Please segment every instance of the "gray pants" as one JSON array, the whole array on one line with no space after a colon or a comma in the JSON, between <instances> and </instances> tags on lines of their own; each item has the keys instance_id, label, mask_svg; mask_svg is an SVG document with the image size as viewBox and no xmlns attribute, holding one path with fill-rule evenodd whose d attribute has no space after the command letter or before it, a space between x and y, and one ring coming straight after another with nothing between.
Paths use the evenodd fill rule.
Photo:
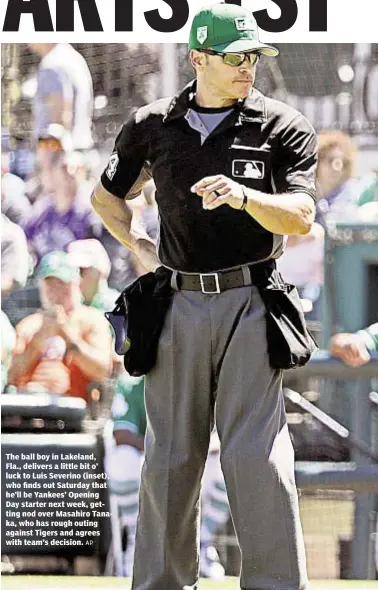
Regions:
<instances>
[{"instance_id":1,"label":"gray pants","mask_svg":"<svg viewBox=\"0 0 378 590\"><path fill-rule=\"evenodd\" d=\"M185 291L175 292L160 340L157 363L146 379L147 434L145 463L143 468L133 581L133 590L187 590L197 588L198 577L199 511L199 493L214 417L221 443L221 462L227 488L232 516L242 556L241 588L251 590L303 590L307 582L305 556L294 477L294 456L286 422L281 382L283 374L269 367L265 331L265 307L255 286L228 290L216 295Z\"/></svg>"}]
</instances>

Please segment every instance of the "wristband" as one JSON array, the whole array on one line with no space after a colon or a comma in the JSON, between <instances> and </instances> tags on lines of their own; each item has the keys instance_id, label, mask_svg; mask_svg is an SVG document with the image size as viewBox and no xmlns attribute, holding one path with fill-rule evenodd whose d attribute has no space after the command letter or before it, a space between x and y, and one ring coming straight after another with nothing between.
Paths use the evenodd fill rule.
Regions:
<instances>
[{"instance_id":1,"label":"wristband","mask_svg":"<svg viewBox=\"0 0 378 590\"><path fill-rule=\"evenodd\" d=\"M245 187L243 185L242 187L243 197L243 201L242 205L239 210L242 211L243 211L246 209L248 202L248 198Z\"/></svg>"}]
</instances>

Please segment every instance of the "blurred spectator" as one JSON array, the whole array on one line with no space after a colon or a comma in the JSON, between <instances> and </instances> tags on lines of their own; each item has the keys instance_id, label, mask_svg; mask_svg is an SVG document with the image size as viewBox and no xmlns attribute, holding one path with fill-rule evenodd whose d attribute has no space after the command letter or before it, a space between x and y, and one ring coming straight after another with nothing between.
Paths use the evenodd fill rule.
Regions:
<instances>
[{"instance_id":1,"label":"blurred spectator","mask_svg":"<svg viewBox=\"0 0 378 590\"><path fill-rule=\"evenodd\" d=\"M158 211L155 199L155 185L151 180L143 189L139 196L130 201L129 205L133 212L132 221L132 231L134 236L138 235L142 237L146 235L150 237L156 243L158 240L159 224L158 217ZM146 269L139 260L132 252L121 245L120 255L124 256L124 251L127 251L127 257L124 261L123 273L126 279L120 287L120 291L128 284L129 284L139 276L146 273ZM111 249L116 251L117 245L111 245ZM102 240L107 249L107 242Z\"/></svg>"},{"instance_id":2,"label":"blurred spectator","mask_svg":"<svg viewBox=\"0 0 378 590\"><path fill-rule=\"evenodd\" d=\"M360 206L364 206L365 204L378 201L378 168L377 168L364 178L364 184L363 189L359 197L358 204Z\"/></svg>"},{"instance_id":3,"label":"blurred spectator","mask_svg":"<svg viewBox=\"0 0 378 590\"><path fill-rule=\"evenodd\" d=\"M30 212L31 205L25 194L26 192L26 186L23 180L14 174L9 172L9 154L3 153L1 160L1 212L5 215L13 222L19 225L23 226Z\"/></svg>"},{"instance_id":4,"label":"blurred spectator","mask_svg":"<svg viewBox=\"0 0 378 590\"><path fill-rule=\"evenodd\" d=\"M277 261L277 267L286 282L293 284L297 287L306 313L307 320L320 320L320 295L324 282L324 228L318 223L314 223L309 233L303 236L288 236L286 248L283 254Z\"/></svg>"},{"instance_id":5,"label":"blurred spectator","mask_svg":"<svg viewBox=\"0 0 378 590\"><path fill-rule=\"evenodd\" d=\"M355 218L362 183L353 177L356 157L356 150L349 136L339 131L332 130L319 133L319 145L317 175L318 190L316 220L309 233L303 236L288 236L285 253L277 260L277 266L286 281L293 284L298 288L308 320L320 320L320 296L324 279L324 231L323 226L327 220L337 220L350 219L353 214Z\"/></svg>"},{"instance_id":6,"label":"blurred spectator","mask_svg":"<svg viewBox=\"0 0 378 590\"><path fill-rule=\"evenodd\" d=\"M12 222L3 214L1 214L1 294L2 298L7 297L15 288L26 285L29 269L29 257L26 239L24 232L21 227Z\"/></svg>"},{"instance_id":7,"label":"blurred spectator","mask_svg":"<svg viewBox=\"0 0 378 590\"><path fill-rule=\"evenodd\" d=\"M109 277L109 284L116 289L121 291L141 274L146 273L146 269L141 264L137 258L130 250L126 248L117 240L103 227L101 236L96 236L100 239L108 254L111 261L111 273ZM158 218L157 207L154 198L154 183L148 183L138 197L129 202L129 206L133 209L132 227L133 233L137 233L140 235L147 233L153 240L157 240L158 226Z\"/></svg>"},{"instance_id":8,"label":"blurred spectator","mask_svg":"<svg viewBox=\"0 0 378 590\"><path fill-rule=\"evenodd\" d=\"M69 133L67 133L62 125L58 124L50 124L47 128L38 138L35 148L35 166L33 172L29 177L27 181L27 192L29 200L32 204L42 197L54 193L55 186L53 172L58 153L64 158L64 154L68 154L72 153L72 144Z\"/></svg>"},{"instance_id":9,"label":"blurred spectator","mask_svg":"<svg viewBox=\"0 0 378 590\"><path fill-rule=\"evenodd\" d=\"M316 221L321 223L330 216L336 220L350 219L355 213L361 190L361 184L354 176L356 157L356 149L350 137L341 131L326 130L319 133L319 145L317 174L318 190L318 200Z\"/></svg>"},{"instance_id":10,"label":"blurred spectator","mask_svg":"<svg viewBox=\"0 0 378 590\"><path fill-rule=\"evenodd\" d=\"M154 182L151 181L145 185L142 192L143 202L141 205L140 223L150 238L152 238L156 242L158 238L159 226L158 209L155 198L156 188Z\"/></svg>"},{"instance_id":11,"label":"blurred spectator","mask_svg":"<svg viewBox=\"0 0 378 590\"><path fill-rule=\"evenodd\" d=\"M376 323L355 333L337 333L331 339L329 345L329 350L331 355L340 359L348 365L354 367L359 367L369 362L371 358L371 353L378 353L378 323ZM376 530L375 553L375 561L376 571L378 575L378 518L377 516Z\"/></svg>"},{"instance_id":12,"label":"blurred spectator","mask_svg":"<svg viewBox=\"0 0 378 590\"><path fill-rule=\"evenodd\" d=\"M51 178L54 188L54 193L39 199L33 206L30 217L25 227L29 247L37 262L47 253L56 250L65 250L72 241L95 235L101 231L101 222L93 210L90 203L90 195L85 195L79 188L77 173L77 160L74 154L69 155L57 150L52 157Z\"/></svg>"},{"instance_id":13,"label":"blurred spectator","mask_svg":"<svg viewBox=\"0 0 378 590\"><path fill-rule=\"evenodd\" d=\"M83 298L83 304L99 309L102 313L113 310L116 301L120 294L117 290L110 288L107 281L109 277L111 266L110 260L105 249L99 241L95 239L88 239L86 240L79 240L71 243L68 248L68 253L73 264L79 267L80 271L80 288ZM123 357L116 354L114 348L112 348L112 359L113 365L112 378L123 369ZM109 328L113 339L114 334L113 329L109 323Z\"/></svg>"},{"instance_id":14,"label":"blurred spectator","mask_svg":"<svg viewBox=\"0 0 378 590\"><path fill-rule=\"evenodd\" d=\"M17 341L15 353L8 373L8 382L21 390L34 391L47 391L87 399L90 382L102 382L109 375L111 368L111 338L107 321L99 310L81 304L80 279L79 269L72 264L68 254L61 252L52 252L42 259L38 273L42 310L23 319L16 326Z\"/></svg>"},{"instance_id":15,"label":"blurred spectator","mask_svg":"<svg viewBox=\"0 0 378 590\"><path fill-rule=\"evenodd\" d=\"M43 195L47 195L53 193L55 188L54 175L53 176L55 162L57 161L57 154L64 154L72 152L72 148L70 140L67 136L63 126L59 124L50 124L44 132L39 135L36 147L36 176L39 186L35 187L33 201Z\"/></svg>"},{"instance_id":16,"label":"blurred spectator","mask_svg":"<svg viewBox=\"0 0 378 590\"><path fill-rule=\"evenodd\" d=\"M34 122L35 138L37 139L45 133L52 122L62 125L71 135L73 149L77 150L88 149L92 147L93 86L90 72L84 57L69 44L63 43L56 44L48 43L35 43L29 45L34 53L38 54L41 58L37 76L37 89L34 102Z\"/></svg>"},{"instance_id":17,"label":"blurred spectator","mask_svg":"<svg viewBox=\"0 0 378 590\"><path fill-rule=\"evenodd\" d=\"M6 314L1 310L1 393L3 393L6 386L8 382L8 370L12 356L13 351L15 347L16 341L16 335L15 331L8 318Z\"/></svg>"},{"instance_id":18,"label":"blurred spectator","mask_svg":"<svg viewBox=\"0 0 378 590\"><path fill-rule=\"evenodd\" d=\"M124 371L118 379L112 406L113 434L113 442L107 448L105 456L105 468L109 476L109 490L118 496L121 516L121 524L127 528L127 546L124 558L124 575L129 577L132 573L135 544L135 535L138 510L138 497L144 452L144 439L146 427L146 414L144 402L144 377L133 378ZM224 578L225 572L214 545L215 535L219 528L226 523L229 517L228 499L220 463L220 444L217 435L212 434L209 453L205 468L202 495L201 545L200 560L200 576L220 580Z\"/></svg>"},{"instance_id":19,"label":"blurred spectator","mask_svg":"<svg viewBox=\"0 0 378 590\"><path fill-rule=\"evenodd\" d=\"M131 252L121 244L108 232L106 228L103 228L101 235L99 238L104 246L111 261L111 271L108 282L111 288L121 291L139 276L134 267L134 260Z\"/></svg>"},{"instance_id":20,"label":"blurred spectator","mask_svg":"<svg viewBox=\"0 0 378 590\"><path fill-rule=\"evenodd\" d=\"M358 220L366 222L378 221L378 168L371 173L371 174L364 178L365 184L358 201L359 208L358 211Z\"/></svg>"},{"instance_id":21,"label":"blurred spectator","mask_svg":"<svg viewBox=\"0 0 378 590\"><path fill-rule=\"evenodd\" d=\"M358 211L358 215L357 219L362 222L370 223L373 222L378 222L378 201L373 201L375 202L370 202L366 203L360 207L359 207Z\"/></svg>"},{"instance_id":22,"label":"blurred spectator","mask_svg":"<svg viewBox=\"0 0 378 590\"><path fill-rule=\"evenodd\" d=\"M94 307L103 312L112 310L119 295L118 291L109 287L107 281L110 275L111 265L108 255L105 249L99 241L94 239L73 241L68 247L68 252L73 263L80 268L80 287L84 300L84 304Z\"/></svg>"},{"instance_id":23,"label":"blurred spectator","mask_svg":"<svg viewBox=\"0 0 378 590\"><path fill-rule=\"evenodd\" d=\"M331 339L329 345L329 350L331 355L339 358L349 365L356 367L366 364L371 359L371 352L378 352L378 322L368 327L355 333L336 333Z\"/></svg>"},{"instance_id":24,"label":"blurred spectator","mask_svg":"<svg viewBox=\"0 0 378 590\"><path fill-rule=\"evenodd\" d=\"M12 139L12 148L9 154L9 172L18 177L24 181L28 179L32 172L34 167L34 155L28 144L27 140L23 137L15 135Z\"/></svg>"},{"instance_id":25,"label":"blurred spectator","mask_svg":"<svg viewBox=\"0 0 378 590\"><path fill-rule=\"evenodd\" d=\"M111 265L110 260L105 249L99 241L95 239L88 239L86 240L79 240L71 243L68 248L68 253L73 264L79 267L80 271L80 288L83 298L83 304L99 309L102 313L113 310L116 301L120 295L119 291L110 288L107 281L110 273ZM113 365L112 378L123 369L123 357L116 354L114 348L112 348L112 361ZM113 329L109 323L109 328L113 339L114 334Z\"/></svg>"}]
</instances>

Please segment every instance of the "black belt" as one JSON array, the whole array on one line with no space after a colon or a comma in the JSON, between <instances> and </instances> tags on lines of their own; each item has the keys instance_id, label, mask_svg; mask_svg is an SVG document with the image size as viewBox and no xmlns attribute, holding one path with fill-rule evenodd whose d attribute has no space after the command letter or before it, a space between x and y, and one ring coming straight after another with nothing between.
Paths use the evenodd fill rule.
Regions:
<instances>
[{"instance_id":1,"label":"black belt","mask_svg":"<svg viewBox=\"0 0 378 590\"><path fill-rule=\"evenodd\" d=\"M258 278L262 276L262 272L275 268L275 260L270 260L265 262L252 265L246 265L230 270L223 270L211 273L187 274L188 273L177 272L176 281L178 290L201 291L206 294L216 294L226 290L250 285L256 282Z\"/></svg>"}]
</instances>

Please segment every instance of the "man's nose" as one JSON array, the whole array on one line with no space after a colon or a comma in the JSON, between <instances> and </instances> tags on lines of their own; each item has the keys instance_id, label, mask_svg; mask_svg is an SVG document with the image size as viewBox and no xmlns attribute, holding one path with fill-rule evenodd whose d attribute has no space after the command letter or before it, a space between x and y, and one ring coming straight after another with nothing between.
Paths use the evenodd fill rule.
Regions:
<instances>
[{"instance_id":1,"label":"man's nose","mask_svg":"<svg viewBox=\"0 0 378 590\"><path fill-rule=\"evenodd\" d=\"M245 61L240 67L239 65L239 70L240 74L244 74L248 73L249 76L252 71L253 71L254 67L249 61L247 62Z\"/></svg>"}]
</instances>

